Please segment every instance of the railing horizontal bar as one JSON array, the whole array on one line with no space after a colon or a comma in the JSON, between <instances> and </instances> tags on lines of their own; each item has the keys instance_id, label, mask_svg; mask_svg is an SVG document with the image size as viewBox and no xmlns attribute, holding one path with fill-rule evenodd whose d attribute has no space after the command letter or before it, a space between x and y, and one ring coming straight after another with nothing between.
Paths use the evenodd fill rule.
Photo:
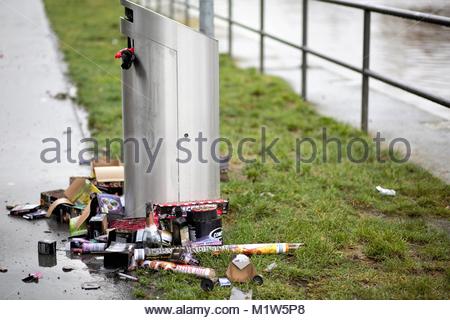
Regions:
<instances>
[{"instance_id":1,"label":"railing horizontal bar","mask_svg":"<svg viewBox=\"0 0 450 320\"><path fill-rule=\"evenodd\" d=\"M257 29L246 25L236 21L231 21L232 24L240 27L249 31L251 31L258 34L261 34L261 32ZM221 18L219 15L219 19ZM228 19L227 20L228 22Z\"/></svg>"},{"instance_id":2,"label":"railing horizontal bar","mask_svg":"<svg viewBox=\"0 0 450 320\"><path fill-rule=\"evenodd\" d=\"M286 45L299 50L303 50L303 48L302 46L288 41L271 34L265 32L262 34L266 37L279 42Z\"/></svg>"},{"instance_id":3,"label":"railing horizontal bar","mask_svg":"<svg viewBox=\"0 0 450 320\"><path fill-rule=\"evenodd\" d=\"M372 78L373 78L382 82L398 88L413 94L429 100L446 107L450 109L450 100L428 93L418 88L403 83L388 77L382 75L371 70L365 70L364 73Z\"/></svg>"},{"instance_id":4,"label":"railing horizontal bar","mask_svg":"<svg viewBox=\"0 0 450 320\"><path fill-rule=\"evenodd\" d=\"M418 12L409 10L377 5L358 3L350 1L336 0L314 0L316 1L333 4L354 8L365 10L382 14L404 18L413 20L435 24L450 27L450 18L448 17L425 13Z\"/></svg>"},{"instance_id":5,"label":"railing horizontal bar","mask_svg":"<svg viewBox=\"0 0 450 320\"><path fill-rule=\"evenodd\" d=\"M362 74L362 69L354 66L345 62L335 59L323 54L309 48L303 48L301 49L315 56L328 61L334 63L343 67L359 73Z\"/></svg>"}]
</instances>

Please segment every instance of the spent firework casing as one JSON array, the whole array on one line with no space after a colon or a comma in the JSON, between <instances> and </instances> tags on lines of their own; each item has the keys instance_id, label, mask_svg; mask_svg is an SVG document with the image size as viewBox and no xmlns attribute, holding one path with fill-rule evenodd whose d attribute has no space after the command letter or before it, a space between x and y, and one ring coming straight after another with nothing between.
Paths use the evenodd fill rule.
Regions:
<instances>
[{"instance_id":1,"label":"spent firework casing","mask_svg":"<svg viewBox=\"0 0 450 320\"><path fill-rule=\"evenodd\" d=\"M145 261L143 264L144 267L149 268L155 270L169 270L175 272L195 275L202 278L212 279L216 279L216 274L214 269L196 266L178 264L170 262L154 260L155 261Z\"/></svg>"}]
</instances>

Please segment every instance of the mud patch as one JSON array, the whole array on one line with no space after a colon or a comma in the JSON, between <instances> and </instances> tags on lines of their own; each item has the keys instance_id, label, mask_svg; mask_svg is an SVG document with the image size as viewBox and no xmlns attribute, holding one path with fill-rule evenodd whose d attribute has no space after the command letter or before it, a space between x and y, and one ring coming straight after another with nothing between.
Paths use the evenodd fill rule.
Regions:
<instances>
[{"instance_id":1,"label":"mud patch","mask_svg":"<svg viewBox=\"0 0 450 320\"><path fill-rule=\"evenodd\" d=\"M373 209L369 209L361 211L360 210L359 215L362 217L370 217L385 218L389 218L387 215L377 210Z\"/></svg>"},{"instance_id":2,"label":"mud patch","mask_svg":"<svg viewBox=\"0 0 450 320\"><path fill-rule=\"evenodd\" d=\"M349 246L342 250L343 254L347 259L355 261L359 261L370 264L375 264L375 260L372 259L366 256L363 252L363 246L361 245L351 245L353 246Z\"/></svg>"},{"instance_id":3,"label":"mud patch","mask_svg":"<svg viewBox=\"0 0 450 320\"><path fill-rule=\"evenodd\" d=\"M426 218L425 221L429 227L430 226L432 228L437 229L440 231L444 231L450 238L450 221L449 219L439 218Z\"/></svg>"}]
</instances>

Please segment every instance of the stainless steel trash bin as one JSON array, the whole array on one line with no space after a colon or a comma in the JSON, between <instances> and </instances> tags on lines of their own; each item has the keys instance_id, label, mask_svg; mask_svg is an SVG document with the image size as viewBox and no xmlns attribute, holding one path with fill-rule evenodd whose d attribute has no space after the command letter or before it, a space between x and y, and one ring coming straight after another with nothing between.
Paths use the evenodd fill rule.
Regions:
<instances>
[{"instance_id":1,"label":"stainless steel trash bin","mask_svg":"<svg viewBox=\"0 0 450 320\"><path fill-rule=\"evenodd\" d=\"M121 31L128 39L129 47L134 47L136 60L129 69L122 72L125 185L125 208L128 216L141 217L145 216L145 202L159 202L215 199L220 196L219 164L211 151L215 141L219 136L218 44L216 40L130 1L121 0L126 13L121 19ZM201 133L207 141L201 143L202 159L198 157L200 144L194 140ZM150 171L151 162L149 155L149 149L156 157ZM190 151L192 159L185 163L178 162L189 158L186 149Z\"/></svg>"}]
</instances>

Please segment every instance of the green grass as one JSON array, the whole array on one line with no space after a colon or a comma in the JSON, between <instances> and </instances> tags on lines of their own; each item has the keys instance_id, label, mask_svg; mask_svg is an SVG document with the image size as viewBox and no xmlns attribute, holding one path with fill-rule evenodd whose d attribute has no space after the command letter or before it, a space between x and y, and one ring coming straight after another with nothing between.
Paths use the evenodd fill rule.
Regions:
<instances>
[{"instance_id":1,"label":"green grass","mask_svg":"<svg viewBox=\"0 0 450 320\"><path fill-rule=\"evenodd\" d=\"M231 211L223 220L225 243L282 242L305 242L306 246L291 256L255 256L252 260L260 272L274 260L278 266L271 274L265 274L264 286L241 285L244 289L252 287L256 299L450 299L450 244L448 227L449 221L450 187L413 164L399 164L389 161L387 152L383 152L384 163L377 163L371 139L358 130L317 114L313 107L303 102L284 81L275 77L261 75L253 69L240 69L227 56L220 56L221 110L221 135L236 143L241 137L253 137L259 140L261 126L266 126L269 140L273 137L281 138L273 152L280 158L280 163L258 161L252 164L242 164L234 154L231 164L230 181L222 184L222 195L230 199ZM120 36L118 21L122 11L118 1L102 0L44 0L53 27L60 39L60 46L69 65L69 75L79 89L78 102L88 110L91 135L100 140L121 136L121 102L120 65L113 58L114 53L126 44ZM134 290L136 298L196 299L223 299L229 297L230 288L218 288L209 294L201 291L198 279L185 275L139 271L140 281ZM370 142L370 152L367 162L356 164L348 160L345 151L342 161L338 161L336 144L328 145L328 161L324 161L321 139L322 128L327 128L328 136L340 138L344 146L355 136ZM303 164L299 173L295 167L295 138L310 137L317 141L317 160L310 164ZM226 255L216 257L201 255L202 265L215 268L219 275L224 275L230 257ZM382 197L373 189L378 185L396 189L399 194L395 197ZM248 145L246 156L259 158L260 152L256 146ZM362 156L362 150L355 145L354 156ZM311 148L305 148L305 157L312 152ZM444 227L436 226L439 220Z\"/></svg>"}]
</instances>

